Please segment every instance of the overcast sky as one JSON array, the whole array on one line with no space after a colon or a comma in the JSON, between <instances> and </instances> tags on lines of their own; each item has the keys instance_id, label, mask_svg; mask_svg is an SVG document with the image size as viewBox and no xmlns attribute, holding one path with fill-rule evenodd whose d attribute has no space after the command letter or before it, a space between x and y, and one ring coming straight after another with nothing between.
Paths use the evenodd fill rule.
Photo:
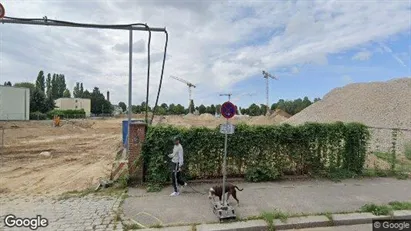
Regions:
<instances>
[{"instance_id":1,"label":"overcast sky","mask_svg":"<svg viewBox=\"0 0 411 231\"><path fill-rule=\"evenodd\" d=\"M218 94L232 92L234 102L241 106L247 106L252 102L265 103L265 83L261 73L263 69L279 78L270 82L270 104L280 98L291 99L307 96L311 99L321 97L332 89L353 82L383 81L394 78L411 76L411 0L373 1L350 1L346 0L314 1L271 1L163 0L137 1L115 0L85 1L42 0L1 0L6 10L6 16L28 18L49 18L76 22L110 24L146 23L153 27L166 27L169 34L169 43L160 102L188 104L188 89L186 85L170 78L171 74L198 85L193 91L195 104L217 104L227 100ZM20 82L25 81L34 82L39 70L49 73L61 73L65 75L69 90L73 90L76 81L83 82L85 88L90 90L96 85L103 92L110 91L110 99L113 104L123 101L127 103L128 81L128 31L85 29L9 24L0 24L0 81ZM147 32L134 32L133 75L133 105L145 100L147 64ZM158 88L165 38L164 33L153 33L151 42L150 105L154 104ZM243 93L254 94L249 96Z\"/></svg>"}]
</instances>

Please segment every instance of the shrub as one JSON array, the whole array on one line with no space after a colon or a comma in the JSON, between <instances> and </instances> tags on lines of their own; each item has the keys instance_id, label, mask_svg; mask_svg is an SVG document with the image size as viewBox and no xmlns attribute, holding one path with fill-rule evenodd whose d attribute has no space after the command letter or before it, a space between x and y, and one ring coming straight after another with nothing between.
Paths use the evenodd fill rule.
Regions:
<instances>
[{"instance_id":1,"label":"shrub","mask_svg":"<svg viewBox=\"0 0 411 231\"><path fill-rule=\"evenodd\" d=\"M51 119L55 116L59 116L62 118L84 118L86 114L84 110L85 109L73 110L61 110L55 109L47 113L47 117L50 119Z\"/></svg>"},{"instance_id":2,"label":"shrub","mask_svg":"<svg viewBox=\"0 0 411 231\"><path fill-rule=\"evenodd\" d=\"M408 160L411 160L411 142L409 142L405 144L405 155Z\"/></svg>"},{"instance_id":3,"label":"shrub","mask_svg":"<svg viewBox=\"0 0 411 231\"><path fill-rule=\"evenodd\" d=\"M298 126L292 126L287 124L267 126L251 126L243 124L237 125L234 134L228 136L227 165L227 177L238 176L244 177L249 181L268 181L280 178L284 175L290 173L295 175L325 173L328 175L343 172L348 175L358 175L362 173L365 160L367 143L370 134L366 126L358 123L351 123L345 124L339 122L330 124L308 123ZM162 184L170 180L170 169L168 165L170 161L167 155L172 152L173 144L172 137L179 134L184 150L185 171L183 175L189 179L201 179L221 177L224 148L224 135L219 132L219 128L212 129L204 128L179 128L171 126L157 126L149 126L142 149L142 153L145 164L147 166L146 181L150 183Z\"/></svg>"},{"instance_id":4,"label":"shrub","mask_svg":"<svg viewBox=\"0 0 411 231\"><path fill-rule=\"evenodd\" d=\"M45 120L47 119L47 115L43 113L39 112L32 112L31 114L30 112L29 119L32 120Z\"/></svg>"}]
</instances>

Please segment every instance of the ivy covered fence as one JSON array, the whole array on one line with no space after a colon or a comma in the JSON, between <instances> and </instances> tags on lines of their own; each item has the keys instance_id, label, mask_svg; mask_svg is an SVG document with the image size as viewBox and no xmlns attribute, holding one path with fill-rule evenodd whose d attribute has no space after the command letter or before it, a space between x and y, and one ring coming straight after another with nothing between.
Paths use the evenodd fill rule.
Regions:
<instances>
[{"instance_id":1,"label":"ivy covered fence","mask_svg":"<svg viewBox=\"0 0 411 231\"><path fill-rule=\"evenodd\" d=\"M235 133L228 136L227 165L227 173L229 177L243 177L248 181L268 181L278 179L285 175L326 174L332 174L336 172L346 172L356 174L362 174L370 133L365 125L357 123L347 123L337 122L328 124L320 123L307 123L303 125L293 126L287 124L267 126L253 126L242 124L236 125ZM169 159L166 155L172 152L173 144L172 138L176 135L180 136L184 151L184 160L185 164L184 175L186 179L205 179L222 177L222 160L224 152L224 134L220 133L218 127L214 129L204 128L183 128L171 126L157 126L149 126L142 150L142 156L146 166L146 183L162 184L168 182L170 177Z\"/></svg>"}]
</instances>

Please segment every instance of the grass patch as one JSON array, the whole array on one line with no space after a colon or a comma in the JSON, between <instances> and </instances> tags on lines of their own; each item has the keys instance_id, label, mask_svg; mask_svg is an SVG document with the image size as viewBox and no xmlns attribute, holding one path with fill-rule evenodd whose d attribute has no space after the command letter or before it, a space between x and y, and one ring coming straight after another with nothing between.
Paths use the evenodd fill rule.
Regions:
<instances>
[{"instance_id":1,"label":"grass patch","mask_svg":"<svg viewBox=\"0 0 411 231\"><path fill-rule=\"evenodd\" d=\"M366 204L360 208L360 211L363 212L368 212L378 216L379 215L391 215L393 210L390 206L386 205L377 205L372 203L370 204Z\"/></svg>"},{"instance_id":2,"label":"grass patch","mask_svg":"<svg viewBox=\"0 0 411 231\"><path fill-rule=\"evenodd\" d=\"M394 201L387 204L394 210L411 210L411 202L404 202Z\"/></svg>"},{"instance_id":3,"label":"grass patch","mask_svg":"<svg viewBox=\"0 0 411 231\"><path fill-rule=\"evenodd\" d=\"M157 224L150 226L150 228L162 228L164 227L160 224Z\"/></svg>"},{"instance_id":4,"label":"grass patch","mask_svg":"<svg viewBox=\"0 0 411 231\"><path fill-rule=\"evenodd\" d=\"M269 228L269 230L274 230L274 221L275 219L279 219L281 221L285 223L287 220L290 214L284 213L278 210L274 210L273 212L263 212L260 217L265 220L268 224Z\"/></svg>"},{"instance_id":5,"label":"grass patch","mask_svg":"<svg viewBox=\"0 0 411 231\"><path fill-rule=\"evenodd\" d=\"M69 191L61 194L57 199L60 200L66 200L72 198L77 198L84 197L89 195L100 196L106 196L115 197L121 195L121 193L125 192L128 190L123 188L114 186L112 187L107 188L103 189L98 190L100 191L95 191L95 188L88 188L83 190L79 190Z\"/></svg>"},{"instance_id":6,"label":"grass patch","mask_svg":"<svg viewBox=\"0 0 411 231\"><path fill-rule=\"evenodd\" d=\"M137 224L124 224L123 226L123 230L126 231L137 229L142 229L144 228Z\"/></svg>"}]
</instances>

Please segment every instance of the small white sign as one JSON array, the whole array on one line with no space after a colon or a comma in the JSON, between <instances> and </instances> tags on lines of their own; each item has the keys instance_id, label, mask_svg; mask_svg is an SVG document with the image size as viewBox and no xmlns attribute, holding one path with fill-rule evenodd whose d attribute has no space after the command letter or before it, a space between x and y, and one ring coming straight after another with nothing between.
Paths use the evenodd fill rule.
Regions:
<instances>
[{"instance_id":1,"label":"small white sign","mask_svg":"<svg viewBox=\"0 0 411 231\"><path fill-rule=\"evenodd\" d=\"M235 126L232 124L221 124L220 127L220 133L225 134L233 134L235 129Z\"/></svg>"}]
</instances>

